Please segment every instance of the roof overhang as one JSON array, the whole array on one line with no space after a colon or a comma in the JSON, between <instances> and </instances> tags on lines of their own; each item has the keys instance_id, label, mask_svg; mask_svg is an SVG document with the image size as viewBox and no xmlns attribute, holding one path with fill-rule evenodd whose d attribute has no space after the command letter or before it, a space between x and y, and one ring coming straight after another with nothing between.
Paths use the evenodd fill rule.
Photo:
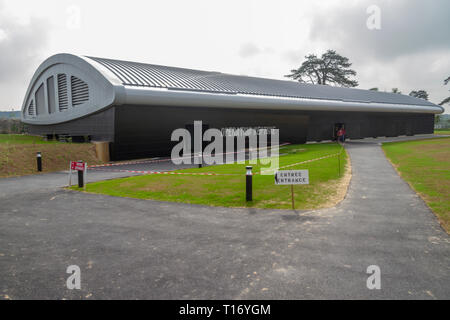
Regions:
<instances>
[{"instance_id":1,"label":"roof overhang","mask_svg":"<svg viewBox=\"0 0 450 320\"><path fill-rule=\"evenodd\" d=\"M115 105L169 106L206 107L236 109L294 110L317 111L372 112L422 113L435 114L443 113L445 109L440 106L407 97L402 99L408 103L387 103L343 100L338 98L330 99L307 98L233 92L215 92L187 89L129 85L125 84L120 77L119 71L126 70L129 78L133 77L132 71L136 72L136 80L140 75L144 80L144 66L128 65L117 64L113 67L105 63L99 63L95 59L69 54L57 54L44 61L37 69L31 80L25 96L22 108L22 121L29 124L46 125L61 123L84 117ZM281 84L277 82L277 86L293 86L285 81ZM180 84L185 84L187 80L179 78ZM339 88L325 89L329 92L334 92ZM419 103L410 105L410 101ZM212 75L217 79L217 72ZM167 77L174 77L171 73Z\"/></svg>"},{"instance_id":2,"label":"roof overhang","mask_svg":"<svg viewBox=\"0 0 450 320\"><path fill-rule=\"evenodd\" d=\"M191 91L125 86L125 94L124 103L133 105L164 106L210 107L223 108L282 110L325 111L358 112L386 112L429 113L435 114L443 112L443 108L439 106L429 106L398 104L355 102L320 99L294 98L266 96L243 94L225 94L202 92L195 92Z\"/></svg>"}]
</instances>

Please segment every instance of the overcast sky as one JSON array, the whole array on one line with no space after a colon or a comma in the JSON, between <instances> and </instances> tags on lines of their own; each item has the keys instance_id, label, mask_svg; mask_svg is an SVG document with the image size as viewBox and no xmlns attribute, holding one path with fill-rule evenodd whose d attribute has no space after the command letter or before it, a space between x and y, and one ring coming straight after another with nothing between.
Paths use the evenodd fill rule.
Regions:
<instances>
[{"instance_id":1,"label":"overcast sky","mask_svg":"<svg viewBox=\"0 0 450 320\"><path fill-rule=\"evenodd\" d=\"M28 83L39 64L50 55L63 52L222 72L280 79L292 69L300 65L305 55L312 53L320 54L330 48L351 59L360 88L366 89L374 87L389 91L395 87L407 95L412 90L424 89L429 92L431 101L437 104L450 94L450 85L444 86L442 81L450 75L450 0L382 0L378 1L308 0L277 1L249 0L179 0L144 1L140 0L115 1L93 0L80 1L52 0L27 1L23 0L0 0L0 110L20 109ZM369 29L366 24L374 11L366 9L374 5L380 9L380 29Z\"/></svg>"}]
</instances>

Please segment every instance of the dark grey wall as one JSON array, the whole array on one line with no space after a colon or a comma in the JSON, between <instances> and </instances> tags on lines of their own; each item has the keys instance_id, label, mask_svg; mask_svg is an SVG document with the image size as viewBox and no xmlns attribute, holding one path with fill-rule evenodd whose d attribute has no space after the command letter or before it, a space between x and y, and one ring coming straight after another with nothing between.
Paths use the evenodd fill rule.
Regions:
<instances>
[{"instance_id":1,"label":"dark grey wall","mask_svg":"<svg viewBox=\"0 0 450 320\"><path fill-rule=\"evenodd\" d=\"M196 120L202 120L204 124L211 128L237 127L274 126L280 129L280 142L301 143L308 141L329 140L333 138L333 128L335 123L345 123L347 136L352 139L368 137L405 135L433 133L434 121L434 114L396 113L324 112L289 111L252 110L180 107L162 107L123 105L109 108L105 111L80 119L63 124L44 126L29 126L32 134L66 134L74 136L81 136L90 135L93 140L100 140L111 141L111 154L112 160L117 160L169 155L172 148L177 142L171 142L170 138L173 130L191 125Z\"/></svg>"},{"instance_id":2,"label":"dark grey wall","mask_svg":"<svg viewBox=\"0 0 450 320\"><path fill-rule=\"evenodd\" d=\"M292 112L282 111L245 110L227 109L180 107L158 107L132 106L116 106L115 124L116 126L114 148L116 159L123 159L159 155L169 155L172 148L177 142L170 142L172 131L178 128L184 128L188 125L192 125L195 120L200 120L210 128L239 127L274 126L280 128L280 141L289 141L293 143L305 143L307 138L308 116L300 113L293 114Z\"/></svg>"},{"instance_id":3,"label":"dark grey wall","mask_svg":"<svg viewBox=\"0 0 450 320\"><path fill-rule=\"evenodd\" d=\"M308 128L308 141L314 141L327 140L331 139L333 132L333 127L335 123L345 123L347 137L354 139L367 137L394 136L433 133L434 129L434 114L402 113L379 113L339 112L309 112L310 120Z\"/></svg>"},{"instance_id":4,"label":"dark grey wall","mask_svg":"<svg viewBox=\"0 0 450 320\"><path fill-rule=\"evenodd\" d=\"M324 112L253 110L221 109L213 108L129 106L130 105L116 107L115 124L116 128L115 133L114 152L116 159L126 159L153 156L169 155L174 143L170 142L170 137L173 130L193 124L194 120L202 120L209 128L267 126L274 126L280 129L280 142L301 143L311 141L332 140L334 123L345 123L347 136L352 139L367 137L408 135L426 133L433 133L434 121L434 115L430 114L336 112Z\"/></svg>"},{"instance_id":5,"label":"dark grey wall","mask_svg":"<svg viewBox=\"0 0 450 320\"><path fill-rule=\"evenodd\" d=\"M106 141L114 141L114 120L115 112L113 107L87 117L64 123L52 125L45 125L41 126L33 125L27 125L29 129L29 133L37 135L59 134L74 136L90 136L91 140Z\"/></svg>"}]
</instances>

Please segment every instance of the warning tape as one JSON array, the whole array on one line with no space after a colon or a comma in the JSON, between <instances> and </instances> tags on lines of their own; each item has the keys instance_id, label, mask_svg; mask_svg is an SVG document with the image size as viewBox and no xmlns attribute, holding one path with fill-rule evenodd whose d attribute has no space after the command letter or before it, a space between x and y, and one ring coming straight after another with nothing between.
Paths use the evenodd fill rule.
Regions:
<instances>
[{"instance_id":1,"label":"warning tape","mask_svg":"<svg viewBox=\"0 0 450 320\"><path fill-rule=\"evenodd\" d=\"M189 156L181 157L173 159L169 158L165 159L158 159L140 160L124 162L115 163L111 163L95 165L90 165L89 168L105 167L114 166L128 165L133 164L138 164L155 163L171 161L180 160L191 159L195 157L195 155L191 155ZM248 149L248 150L223 153L216 154L215 156L233 154L237 154L241 153L250 152L249 153L266 149L273 148L271 147L263 147L265 148ZM286 146L286 145L290 145L290 143L284 143L277 146L279 147Z\"/></svg>"},{"instance_id":2,"label":"warning tape","mask_svg":"<svg viewBox=\"0 0 450 320\"><path fill-rule=\"evenodd\" d=\"M317 158L304 161L288 165L280 167L276 169L273 169L263 170L258 174L262 174L264 172L270 172L277 171L277 170L291 167L316 161L340 155L340 153L336 153L336 154L329 155Z\"/></svg>"},{"instance_id":3,"label":"warning tape","mask_svg":"<svg viewBox=\"0 0 450 320\"><path fill-rule=\"evenodd\" d=\"M234 174L232 173L226 174L207 172L187 172L165 171L161 171L139 170L133 170L117 169L95 168L95 167L91 169L98 170L102 170L111 172L123 172L145 174L149 174L172 175L187 175L210 176L242 176L246 174ZM328 158L334 157L340 155L343 149L338 153L332 154L300 162L283 166L276 169L261 170L261 172L256 172L251 175L260 175L265 172L269 172L291 167L299 165L313 162Z\"/></svg>"},{"instance_id":4,"label":"warning tape","mask_svg":"<svg viewBox=\"0 0 450 320\"><path fill-rule=\"evenodd\" d=\"M341 150L337 153L320 157L292 164L280 167L278 169L274 170L274 169L263 170L260 172L267 172L274 171L285 168L296 166L302 164L308 163L324 159L336 156L340 156L344 149L343 145L341 145Z\"/></svg>"},{"instance_id":5,"label":"warning tape","mask_svg":"<svg viewBox=\"0 0 450 320\"><path fill-rule=\"evenodd\" d=\"M113 171L114 172L126 172L133 173L148 174L152 174L173 175L197 175L216 176L242 176L242 174L223 174L207 172L201 172L197 173L185 172L165 171L147 171L131 170L115 169L111 169L93 168L93 170L104 170L109 172Z\"/></svg>"}]
</instances>

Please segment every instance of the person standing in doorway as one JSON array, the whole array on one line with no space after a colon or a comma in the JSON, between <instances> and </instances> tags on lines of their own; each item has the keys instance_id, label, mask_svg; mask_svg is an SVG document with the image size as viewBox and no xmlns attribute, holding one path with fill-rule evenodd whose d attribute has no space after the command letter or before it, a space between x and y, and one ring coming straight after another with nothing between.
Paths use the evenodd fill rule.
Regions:
<instances>
[{"instance_id":1,"label":"person standing in doorway","mask_svg":"<svg viewBox=\"0 0 450 320\"><path fill-rule=\"evenodd\" d=\"M338 130L337 134L338 142L343 142L343 131L342 127Z\"/></svg>"},{"instance_id":2,"label":"person standing in doorway","mask_svg":"<svg viewBox=\"0 0 450 320\"><path fill-rule=\"evenodd\" d=\"M342 138L342 143L344 143L346 138L346 131L344 126L342 126L342 135L341 140Z\"/></svg>"}]
</instances>

